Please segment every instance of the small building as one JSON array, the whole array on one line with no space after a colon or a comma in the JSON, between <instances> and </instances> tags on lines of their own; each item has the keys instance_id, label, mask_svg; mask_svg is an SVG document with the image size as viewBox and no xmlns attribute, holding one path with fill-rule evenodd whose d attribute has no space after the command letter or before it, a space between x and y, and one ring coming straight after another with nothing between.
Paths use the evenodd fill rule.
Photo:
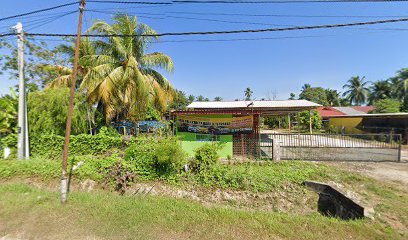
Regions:
<instances>
[{"instance_id":1,"label":"small building","mask_svg":"<svg viewBox=\"0 0 408 240\"><path fill-rule=\"evenodd\" d=\"M407 142L408 136L408 113L383 113L379 114L366 114L344 115L333 115L328 118L329 125L335 127L341 131L342 129L344 133L354 134L373 133L387 133L401 134L406 143Z\"/></svg>"},{"instance_id":2,"label":"small building","mask_svg":"<svg viewBox=\"0 0 408 240\"><path fill-rule=\"evenodd\" d=\"M322 118L323 121L327 121L330 117L335 116L359 115L363 114L367 114L375 109L375 107L373 106L357 106L337 107L332 107L325 106L317 108L317 110Z\"/></svg>"},{"instance_id":3,"label":"small building","mask_svg":"<svg viewBox=\"0 0 408 240\"><path fill-rule=\"evenodd\" d=\"M192 157L197 148L208 142L216 142L221 144L222 148L219 153L222 158L227 158L238 155L254 155L259 149L254 143L261 138L259 128L262 116L273 116L286 115L307 110L309 111L315 109L321 105L305 100L285 100L283 101L240 101L206 102L194 102L189 105L186 110L180 111L173 111L171 114L172 120L176 123L173 125L175 134L179 137L182 142L183 149Z\"/></svg>"}]
</instances>

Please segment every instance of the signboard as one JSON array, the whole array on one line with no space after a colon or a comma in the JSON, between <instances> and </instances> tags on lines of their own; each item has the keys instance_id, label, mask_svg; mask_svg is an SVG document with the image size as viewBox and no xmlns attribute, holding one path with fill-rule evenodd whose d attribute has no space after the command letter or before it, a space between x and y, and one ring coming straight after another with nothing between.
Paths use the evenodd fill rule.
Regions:
<instances>
[{"instance_id":1,"label":"signboard","mask_svg":"<svg viewBox=\"0 0 408 240\"><path fill-rule=\"evenodd\" d=\"M253 129L253 116L229 117L211 117L192 115L182 115L178 117L177 127L179 132L186 132L206 134L219 135L230 135L234 133L252 133Z\"/></svg>"}]
</instances>

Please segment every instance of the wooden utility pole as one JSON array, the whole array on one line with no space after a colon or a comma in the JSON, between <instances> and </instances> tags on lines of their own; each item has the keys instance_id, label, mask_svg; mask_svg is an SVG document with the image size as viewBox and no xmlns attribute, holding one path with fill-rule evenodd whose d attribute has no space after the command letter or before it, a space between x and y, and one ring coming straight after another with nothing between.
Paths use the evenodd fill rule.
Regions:
<instances>
[{"instance_id":1,"label":"wooden utility pole","mask_svg":"<svg viewBox=\"0 0 408 240\"><path fill-rule=\"evenodd\" d=\"M63 153L62 166L61 191L61 203L67 203L68 181L67 167L68 153L72 121L73 110L74 106L75 90L76 86L78 62L79 56L80 41L82 28L82 23L83 13L85 5L85 0L81 0L79 8L79 15L77 32L77 36L75 46L75 51L73 67L71 81L70 92L70 96L68 108L65 137Z\"/></svg>"}]
</instances>

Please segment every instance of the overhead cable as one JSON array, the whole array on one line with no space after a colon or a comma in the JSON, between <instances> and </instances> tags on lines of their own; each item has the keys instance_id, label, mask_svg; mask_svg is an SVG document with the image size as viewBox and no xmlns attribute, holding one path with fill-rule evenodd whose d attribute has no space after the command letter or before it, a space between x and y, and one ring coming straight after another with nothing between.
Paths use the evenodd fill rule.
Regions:
<instances>
[{"instance_id":1,"label":"overhead cable","mask_svg":"<svg viewBox=\"0 0 408 240\"><path fill-rule=\"evenodd\" d=\"M151 34L89 34L85 34L81 36L85 37L133 37L138 36L151 37L172 36L195 35L215 35L228 34L251 33L273 32L292 31L305 30L320 29L324 29L339 28L357 26L372 25L401 22L408 22L408 18L402 18L398 19L393 19L383 20L364 22L360 22L337 24L316 25L308 26L299 26L283 28L277 28L255 29L247 29L220 31L186 32L174 32ZM26 35L33 36L39 36L62 37L72 37L77 35L74 34L48 33L26 33ZM15 32L10 34L6 34L0 35L0 37L4 36L15 35Z\"/></svg>"},{"instance_id":2,"label":"overhead cable","mask_svg":"<svg viewBox=\"0 0 408 240\"><path fill-rule=\"evenodd\" d=\"M75 5L79 3L78 1L74 2L73 2L65 4L59 5L52 7L46 8L24 13L11 16L0 18L0 21L3 21L11 19L16 18L33 14L43 12L52 10L68 6Z\"/></svg>"}]
</instances>

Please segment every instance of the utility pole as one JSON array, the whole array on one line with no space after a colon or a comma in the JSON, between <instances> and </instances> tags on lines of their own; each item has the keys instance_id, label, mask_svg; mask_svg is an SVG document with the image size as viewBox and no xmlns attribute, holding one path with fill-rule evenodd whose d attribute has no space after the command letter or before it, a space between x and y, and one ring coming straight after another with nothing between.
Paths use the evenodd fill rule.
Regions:
<instances>
[{"instance_id":1,"label":"utility pole","mask_svg":"<svg viewBox=\"0 0 408 240\"><path fill-rule=\"evenodd\" d=\"M28 157L26 151L28 139L26 139L27 135L26 134L27 127L26 120L26 101L25 96L26 92L25 88L24 71L24 35L22 23L18 22L14 28L16 29L18 36L18 57L19 79L19 93L18 116L18 159L20 160L24 159Z\"/></svg>"},{"instance_id":2,"label":"utility pole","mask_svg":"<svg viewBox=\"0 0 408 240\"><path fill-rule=\"evenodd\" d=\"M79 8L79 15L77 31L77 36L75 46L75 51L71 81L70 92L70 96L68 108L65 137L63 153L62 166L61 191L61 203L67 203L68 182L67 167L68 153L70 138L73 111L74 105L75 91L77 76L77 71L79 55L80 42L82 27L82 21L83 13L85 6L85 0L81 0Z\"/></svg>"}]
</instances>

